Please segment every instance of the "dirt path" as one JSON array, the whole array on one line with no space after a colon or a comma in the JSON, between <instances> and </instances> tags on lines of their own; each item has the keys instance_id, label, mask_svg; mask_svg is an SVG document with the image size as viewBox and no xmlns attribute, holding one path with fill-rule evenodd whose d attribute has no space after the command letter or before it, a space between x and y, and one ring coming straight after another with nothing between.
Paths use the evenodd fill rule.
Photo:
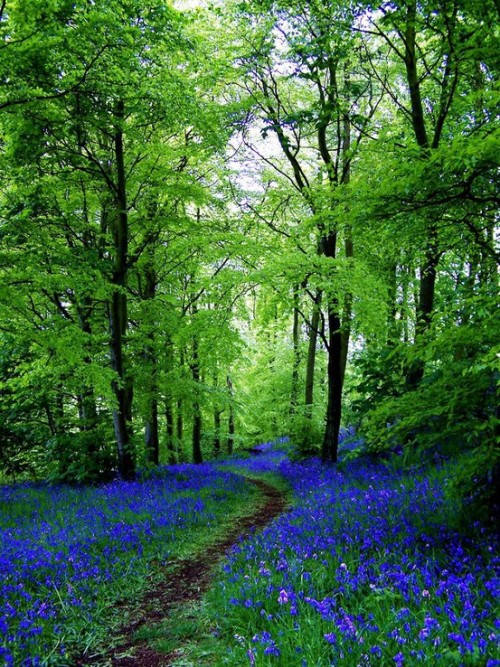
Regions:
<instances>
[{"instance_id":1,"label":"dirt path","mask_svg":"<svg viewBox=\"0 0 500 667\"><path fill-rule=\"evenodd\" d=\"M175 658L175 652L167 656L156 651L143 642L135 642L132 638L135 632L144 625L152 625L166 620L173 608L199 600L210 585L214 568L224 557L227 551L241 539L247 537L255 530L261 529L284 511L287 503L283 493L274 487L258 479L248 479L261 490L263 498L257 510L251 515L237 520L231 530L223 538L209 546L199 555L178 561L174 570L156 588L145 595L135 616L134 621L123 627L119 633L130 639L113 649L106 658L101 658L98 662L82 661L78 665L106 665L114 667L168 667Z\"/></svg>"}]
</instances>

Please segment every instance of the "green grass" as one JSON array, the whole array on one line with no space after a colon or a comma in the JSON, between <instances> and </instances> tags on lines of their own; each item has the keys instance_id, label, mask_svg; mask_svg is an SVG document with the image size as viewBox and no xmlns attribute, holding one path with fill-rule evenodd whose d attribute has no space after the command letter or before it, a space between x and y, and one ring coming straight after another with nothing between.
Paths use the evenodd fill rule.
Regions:
<instances>
[{"instance_id":1,"label":"green grass","mask_svg":"<svg viewBox=\"0 0 500 667\"><path fill-rule=\"evenodd\" d=\"M180 653L175 664L186 665L217 664L220 646L213 633L209 615L204 612L202 603L191 603L188 607L182 606L173 611L172 616L176 622L167 619L159 624L143 627L135 633L134 640L142 641L153 647L160 653L169 654L175 651Z\"/></svg>"},{"instance_id":2,"label":"green grass","mask_svg":"<svg viewBox=\"0 0 500 667\"><path fill-rule=\"evenodd\" d=\"M191 558L196 558L196 554L203 554L204 549L225 536L239 520L253 513L261 502L262 494L253 484L247 482L244 493L227 494L223 489L203 489L197 496L206 501L209 497L216 498L226 496L220 507L216 522L212 523L208 531L205 526L200 525L187 531L179 531L173 540L169 561L163 564L152 563L146 576L129 588L121 591L121 598L125 602L118 607L111 607L105 627L99 629L93 642L89 644L88 655L105 657L111 647L121 645L120 629L134 618L140 611L140 598L149 590L153 590L170 576L175 576L178 561ZM193 665L202 664L218 664L212 662L206 663L198 662L203 658L217 653L219 646L211 631L210 617L201 615L202 604L197 603L182 603L179 607L169 611L167 619L162 623L142 626L134 635L133 639L140 642L144 641L160 653L168 654L177 649L187 646L194 660ZM267 476L271 480L273 475Z\"/></svg>"},{"instance_id":3,"label":"green grass","mask_svg":"<svg viewBox=\"0 0 500 667\"><path fill-rule=\"evenodd\" d=\"M178 667L216 666L227 664L229 645L219 633L212 611L204 598L203 600L181 605L168 613L169 617L161 623L141 627L133 638L145 642L159 653L169 654L175 651L177 656L172 664ZM288 482L281 476L273 472L263 472L247 474L240 466L229 464L220 467L236 474L243 474L248 479L259 479L278 489L290 504L293 499L292 491ZM226 526L222 525L219 534L223 535L234 523L234 519L229 519ZM220 578L222 574L220 565L214 570L214 578ZM253 509L257 507L261 493L254 487L256 502ZM216 537L212 532L212 541L216 541Z\"/></svg>"},{"instance_id":4,"label":"green grass","mask_svg":"<svg viewBox=\"0 0 500 667\"><path fill-rule=\"evenodd\" d=\"M252 513L260 498L260 492L251 484L231 478L225 473L195 471L192 479L178 479L167 472L164 479L151 480L138 484L99 488L58 486L54 487L24 486L0 488L0 549L3 564L0 579L0 621L8 624L0 639L0 664L22 664L23 660L38 660L41 665L70 665L78 655L104 656L113 644L119 644L119 629L138 613L138 603L145 592L174 570L177 560L196 555L229 531L240 517ZM35 611L41 606L48 605L48 612L44 615Z\"/></svg>"}]
</instances>

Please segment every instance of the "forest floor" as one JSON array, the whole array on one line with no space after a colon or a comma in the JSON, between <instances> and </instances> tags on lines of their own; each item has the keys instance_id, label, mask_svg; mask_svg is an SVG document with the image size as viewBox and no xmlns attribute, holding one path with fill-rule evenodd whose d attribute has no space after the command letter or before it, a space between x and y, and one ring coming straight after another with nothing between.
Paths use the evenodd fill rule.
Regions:
<instances>
[{"instance_id":1,"label":"forest floor","mask_svg":"<svg viewBox=\"0 0 500 667\"><path fill-rule=\"evenodd\" d=\"M116 482L96 488L26 484L0 487L0 666L41 665L91 667L184 667L336 665L381 667L421 664L478 667L500 667L500 543L487 514L484 522L449 491L460 463L453 461L407 469L396 456L388 463L361 457L325 467L318 458L291 461L287 443L269 443L258 457L242 456L201 465L177 464L137 482Z\"/></svg>"},{"instance_id":2,"label":"forest floor","mask_svg":"<svg viewBox=\"0 0 500 667\"><path fill-rule=\"evenodd\" d=\"M260 490L262 497L257 509L249 515L237 519L229 532L194 556L179 560L169 566L169 570L156 583L155 587L147 592L134 610L133 619L120 629L116 645L111 646L108 654L92 660L84 658L77 665L98 665L102 667L169 667L179 656L178 647L166 654L155 649L147 639L151 628L162 623L162 628L171 619L172 623L192 605L199 601L211 584L215 568L225 556L230 548L256 531L260 530L285 511L287 504L286 493L274 486L257 478L246 478ZM148 628L147 633L140 633L143 628Z\"/></svg>"}]
</instances>

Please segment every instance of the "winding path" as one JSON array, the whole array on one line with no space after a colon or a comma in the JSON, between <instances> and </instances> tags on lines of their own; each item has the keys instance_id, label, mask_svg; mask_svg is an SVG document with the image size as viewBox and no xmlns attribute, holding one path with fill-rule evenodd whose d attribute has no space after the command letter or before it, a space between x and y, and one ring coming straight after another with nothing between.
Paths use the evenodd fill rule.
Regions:
<instances>
[{"instance_id":1,"label":"winding path","mask_svg":"<svg viewBox=\"0 0 500 667\"><path fill-rule=\"evenodd\" d=\"M163 622L168 619L169 613L173 608L199 600L210 585L214 568L224 557L230 548L256 530L262 529L286 509L287 503L285 496L279 489L261 480L248 478L249 482L257 486L262 492L262 500L254 513L237 520L232 529L219 540L208 546L201 554L177 561L173 570L155 589L150 591L144 596L132 622L122 628L120 634L130 639L113 648L109 655L96 662L79 662L80 665L100 664L115 667L169 667L178 655L175 651L169 655L161 654L143 642L133 640L133 635L143 626Z\"/></svg>"}]
</instances>

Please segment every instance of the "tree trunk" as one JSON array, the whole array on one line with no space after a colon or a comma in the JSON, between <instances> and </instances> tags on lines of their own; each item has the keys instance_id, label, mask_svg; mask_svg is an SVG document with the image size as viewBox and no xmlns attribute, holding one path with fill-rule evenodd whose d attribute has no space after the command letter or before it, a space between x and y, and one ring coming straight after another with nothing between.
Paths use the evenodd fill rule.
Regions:
<instances>
[{"instance_id":1,"label":"tree trunk","mask_svg":"<svg viewBox=\"0 0 500 667\"><path fill-rule=\"evenodd\" d=\"M95 459L103 443L103 434L98 430L99 420L94 389L94 386L85 386L77 399L81 431L90 434L85 440L86 455L92 467L96 467ZM89 342L84 346L90 348L90 342L92 334L91 316L94 304L92 298L85 292L77 303L76 308L80 329L86 336ZM82 239L85 248L92 252L96 247L92 231L92 222L89 214L87 193L85 181L82 177L80 183L82 195L82 210L85 226ZM76 94L76 115L77 119L76 130L80 154L83 154L84 134L81 122L80 95ZM92 362L90 350L83 360L86 365L90 366Z\"/></svg>"},{"instance_id":2,"label":"tree trunk","mask_svg":"<svg viewBox=\"0 0 500 667\"><path fill-rule=\"evenodd\" d=\"M341 390L343 388L347 363L350 335L352 312L352 294L348 289L344 297L341 338L341 368L340 372L341 380ZM342 174L341 181L342 185L349 185L351 178L351 125L349 111L343 114L342 125ZM346 224L345 237L345 257L348 262L354 257L354 248L351 225ZM349 74L347 68L344 75L346 91L349 91L350 81Z\"/></svg>"},{"instance_id":3,"label":"tree trunk","mask_svg":"<svg viewBox=\"0 0 500 667\"><path fill-rule=\"evenodd\" d=\"M181 397L177 401L176 427L178 447L180 447L183 441L184 433L184 428L183 401Z\"/></svg>"},{"instance_id":4,"label":"tree trunk","mask_svg":"<svg viewBox=\"0 0 500 667\"><path fill-rule=\"evenodd\" d=\"M438 261L435 251L430 250L426 255L426 259L422 269L420 284L419 299L419 306L417 311L416 326L416 336L422 335L430 326L432 320L432 316L434 308L434 300L436 276L436 272Z\"/></svg>"},{"instance_id":5,"label":"tree trunk","mask_svg":"<svg viewBox=\"0 0 500 667\"><path fill-rule=\"evenodd\" d=\"M145 445L149 463L155 466L159 465L159 441L158 418L158 402L155 396L150 403L148 417L145 426Z\"/></svg>"},{"instance_id":6,"label":"tree trunk","mask_svg":"<svg viewBox=\"0 0 500 667\"><path fill-rule=\"evenodd\" d=\"M145 445L148 462L155 466L159 466L159 437L158 414L158 364L155 347L155 338L154 327L150 322L150 328L146 336L146 342L144 350L144 359L149 376L146 382L147 402L147 413L145 421ZM144 288L141 295L144 300L152 300L155 298L157 286L157 279L154 267L154 252L150 249L149 258L149 262L144 275Z\"/></svg>"},{"instance_id":7,"label":"tree trunk","mask_svg":"<svg viewBox=\"0 0 500 667\"><path fill-rule=\"evenodd\" d=\"M394 347L399 340L400 336L400 332L397 323L397 315L398 311L397 304L397 272L398 266L395 261L388 269L388 303L387 326L386 343L387 347Z\"/></svg>"},{"instance_id":8,"label":"tree trunk","mask_svg":"<svg viewBox=\"0 0 500 667\"><path fill-rule=\"evenodd\" d=\"M178 460L182 455L182 448L184 433L184 403L183 398L179 397L177 400L176 409L176 424L177 446L177 452ZM184 367L185 362L184 351L181 347L179 355L179 364L181 372Z\"/></svg>"},{"instance_id":9,"label":"tree trunk","mask_svg":"<svg viewBox=\"0 0 500 667\"><path fill-rule=\"evenodd\" d=\"M403 267L404 277L403 275L402 290L402 300L400 314L402 322L402 339L406 345L409 341L408 310L408 305L410 282L411 271L410 267Z\"/></svg>"},{"instance_id":10,"label":"tree trunk","mask_svg":"<svg viewBox=\"0 0 500 667\"><path fill-rule=\"evenodd\" d=\"M423 157L428 156L430 146L426 126L421 95L420 80L417 69L416 22L417 0L411 0L407 7L405 35L405 63L408 86L409 85L412 116L412 124L416 142L422 150ZM415 341L417 345L431 324L434 305L434 298L436 278L436 271L439 260L439 255L437 245L437 231L433 223L428 227L428 236L424 262L421 268L419 298L416 310ZM409 388L415 388L423 378L425 367L423 360L418 359L411 364L406 379ZM433 144L433 148L437 148L440 134L436 134Z\"/></svg>"},{"instance_id":11,"label":"tree trunk","mask_svg":"<svg viewBox=\"0 0 500 667\"><path fill-rule=\"evenodd\" d=\"M79 422L79 427L82 432L90 432L94 431L98 423L98 416L94 392L93 387L88 387L77 397L78 402ZM97 447L88 450L89 455L90 454L98 449L96 440L94 441Z\"/></svg>"},{"instance_id":12,"label":"tree trunk","mask_svg":"<svg viewBox=\"0 0 500 667\"><path fill-rule=\"evenodd\" d=\"M300 336L299 313L299 286L295 285L293 289L293 301L294 305L293 310L293 325L292 334L293 356L292 369L291 388L290 407L289 411L291 416L295 414L298 403L298 399L300 358Z\"/></svg>"},{"instance_id":13,"label":"tree trunk","mask_svg":"<svg viewBox=\"0 0 500 667\"><path fill-rule=\"evenodd\" d=\"M94 391L93 387L89 386L84 388L78 398L78 407L80 423L80 430L84 432L95 432L98 424L98 415ZM92 307L92 300L88 297L84 297L82 305L77 307L78 320L80 328L89 338L92 334L92 330L90 322L90 315ZM96 432L95 437L89 439L88 446L86 454L91 457L98 452L99 448L98 436ZM84 364L91 365L91 359L89 354L84 357Z\"/></svg>"},{"instance_id":14,"label":"tree trunk","mask_svg":"<svg viewBox=\"0 0 500 667\"><path fill-rule=\"evenodd\" d=\"M229 405L228 430L227 449L229 454L232 454L234 450L235 428L234 401L234 393L232 381L230 376L228 374L227 379L227 385L230 398Z\"/></svg>"},{"instance_id":15,"label":"tree trunk","mask_svg":"<svg viewBox=\"0 0 500 667\"><path fill-rule=\"evenodd\" d=\"M44 402L44 407L47 419L47 421L50 431L52 437L56 436L59 432L59 429L57 421L55 418L49 402L46 399Z\"/></svg>"},{"instance_id":16,"label":"tree trunk","mask_svg":"<svg viewBox=\"0 0 500 667\"><path fill-rule=\"evenodd\" d=\"M175 442L174 425L174 414L171 400L168 396L165 400L165 409L166 431L166 438L167 460L169 465L174 465L177 461Z\"/></svg>"},{"instance_id":17,"label":"tree trunk","mask_svg":"<svg viewBox=\"0 0 500 667\"><path fill-rule=\"evenodd\" d=\"M218 370L216 366L213 376L213 384L215 400L213 408L214 428L213 451L215 457L219 457L221 450L221 417L222 411L217 403L218 403L217 399L219 388L219 383Z\"/></svg>"},{"instance_id":18,"label":"tree trunk","mask_svg":"<svg viewBox=\"0 0 500 667\"><path fill-rule=\"evenodd\" d=\"M329 331L328 337L329 341L328 368L327 372L328 386L327 419L322 451L322 459L326 462L333 462L337 461L339 436L341 417L342 382L341 359L341 354L342 344L340 328L340 321L334 305L329 307L328 319Z\"/></svg>"},{"instance_id":19,"label":"tree trunk","mask_svg":"<svg viewBox=\"0 0 500 667\"><path fill-rule=\"evenodd\" d=\"M480 270L479 274L481 286L485 288L486 292L492 296L498 295L498 266L494 254L495 254L497 230L495 221L487 222L484 236L484 240L486 247L482 249L481 256ZM489 246L490 251L486 250Z\"/></svg>"},{"instance_id":20,"label":"tree trunk","mask_svg":"<svg viewBox=\"0 0 500 667\"><path fill-rule=\"evenodd\" d=\"M203 460L201 444L202 422L201 412L199 403L197 402L193 407L193 420L192 443L192 455L193 463L198 464L203 463Z\"/></svg>"},{"instance_id":21,"label":"tree trunk","mask_svg":"<svg viewBox=\"0 0 500 667\"><path fill-rule=\"evenodd\" d=\"M124 356L124 341L128 323L126 290L128 250L128 216L127 209L123 138L124 105L123 101L118 101L115 110L116 128L114 138L114 143L116 166L116 190L115 194L116 212L113 227L114 259L112 282L114 289L109 307L110 351L111 365L116 377L112 384L116 402L113 412L113 418L118 459L118 471L121 479L128 480L135 478L135 458L132 446L131 411L132 397L132 385L128 377Z\"/></svg>"},{"instance_id":22,"label":"tree trunk","mask_svg":"<svg viewBox=\"0 0 500 667\"><path fill-rule=\"evenodd\" d=\"M434 298L438 259L437 254L432 249L428 249L425 262L421 270L419 295L416 311L415 336L415 342L418 343L430 326L434 309ZM424 376L425 368L425 362L421 359L417 359L411 364L406 379L408 388L416 388Z\"/></svg>"},{"instance_id":23,"label":"tree trunk","mask_svg":"<svg viewBox=\"0 0 500 667\"><path fill-rule=\"evenodd\" d=\"M309 332L309 338L307 360L305 386L305 417L311 420L314 400L314 381L317 343L319 328L321 303L322 299L322 292L318 289L313 307L311 322L311 326Z\"/></svg>"},{"instance_id":24,"label":"tree trunk","mask_svg":"<svg viewBox=\"0 0 500 667\"><path fill-rule=\"evenodd\" d=\"M216 407L214 410L214 441L213 445L214 451L214 456L217 457L221 454L221 417L222 411Z\"/></svg>"},{"instance_id":25,"label":"tree trunk","mask_svg":"<svg viewBox=\"0 0 500 667\"><path fill-rule=\"evenodd\" d=\"M194 384L195 397L193 405L193 420L192 443L192 459L194 464L201 464L203 460L201 444L202 420L199 392L200 388L200 371L199 360L198 341L196 332L193 337L192 346L192 356L191 367L192 377ZM196 305L193 303L193 315L197 313Z\"/></svg>"},{"instance_id":26,"label":"tree trunk","mask_svg":"<svg viewBox=\"0 0 500 667\"><path fill-rule=\"evenodd\" d=\"M338 455L338 447L341 418L342 376L342 339L338 300L329 295L327 308L328 314L328 362L327 371L328 393L325 431L322 450L322 461L327 462L336 462ZM336 258L336 234L331 234L323 239L322 247L325 257Z\"/></svg>"}]
</instances>

